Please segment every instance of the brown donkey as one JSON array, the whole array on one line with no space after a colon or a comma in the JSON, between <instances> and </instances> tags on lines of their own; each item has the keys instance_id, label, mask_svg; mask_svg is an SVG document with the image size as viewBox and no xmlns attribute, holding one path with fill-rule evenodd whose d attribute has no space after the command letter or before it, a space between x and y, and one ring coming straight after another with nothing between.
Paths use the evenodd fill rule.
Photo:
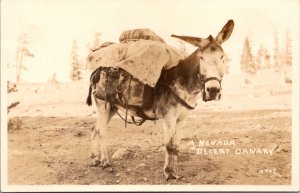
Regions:
<instances>
[{"instance_id":1,"label":"brown donkey","mask_svg":"<svg viewBox=\"0 0 300 193\"><path fill-rule=\"evenodd\" d=\"M163 169L166 179L175 179L179 177L176 174L178 150L180 140L179 133L184 127L185 121L190 112L195 108L197 99L200 93L204 101L216 100L220 100L221 94L221 81L225 70L224 59L224 53L221 46L230 36L234 28L234 24L233 20L229 20L218 35L214 39L211 35L206 39L194 37L172 35L172 36L183 40L198 47L193 53L181 61L175 66L169 69L163 69L155 88L145 85L144 93L146 93L147 99L142 106L136 105L124 105L117 96L107 97L105 93L107 89L101 80L105 78L101 71L105 69L101 67L98 73L91 74L91 83L87 103L91 106L91 94L94 87L93 95L95 99L98 111L98 117L96 126L93 130L91 136L92 142L91 157L94 165L100 164L104 167L109 165L106 140L107 126L112 117L116 114L118 110L124 111L130 115L140 117L146 120L151 120L162 119L164 131L164 143L166 152L164 168ZM133 80L132 75L128 81ZM123 71L124 75L127 72Z\"/></svg>"}]
</instances>

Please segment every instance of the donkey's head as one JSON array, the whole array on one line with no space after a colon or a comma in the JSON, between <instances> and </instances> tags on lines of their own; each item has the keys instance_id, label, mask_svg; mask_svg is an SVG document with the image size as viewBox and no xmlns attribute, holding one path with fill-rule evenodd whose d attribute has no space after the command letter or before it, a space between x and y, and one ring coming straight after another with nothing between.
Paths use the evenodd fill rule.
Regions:
<instances>
[{"instance_id":1,"label":"donkey's head","mask_svg":"<svg viewBox=\"0 0 300 193\"><path fill-rule=\"evenodd\" d=\"M202 84L202 96L204 101L215 100L219 100L221 96L221 81L225 71L225 58L223 50L221 46L223 42L229 39L234 27L234 23L233 20L229 20L215 39L211 35L207 38L202 38L187 36L182 36L172 35L172 36L183 40L193 45L198 47L197 51L195 52L196 56L197 63L199 64L199 77Z\"/></svg>"}]
</instances>

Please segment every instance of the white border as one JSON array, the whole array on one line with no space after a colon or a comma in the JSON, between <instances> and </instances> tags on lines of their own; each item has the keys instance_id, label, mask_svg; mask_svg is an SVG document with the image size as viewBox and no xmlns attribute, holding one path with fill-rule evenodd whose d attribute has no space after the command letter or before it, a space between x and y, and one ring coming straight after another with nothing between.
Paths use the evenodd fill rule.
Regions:
<instances>
[{"instance_id":1,"label":"white border","mask_svg":"<svg viewBox=\"0 0 300 193\"><path fill-rule=\"evenodd\" d=\"M82 191L159 191L232 191L299 191L299 181L300 177L299 162L299 141L300 137L299 130L300 129L299 124L299 81L300 70L299 72L300 58L299 56L300 48L298 43L297 46L294 50L293 57L293 65L292 104L292 174L291 185L8 185L8 179L7 160L8 154L7 147L7 110L6 106L7 102L7 89L6 84L7 76L6 65L1 63L1 191L10 192L24 192L28 191L33 192L43 192L47 191L66 192L71 191L75 192ZM300 42L299 35L300 37L299 25L297 29L297 34L299 34L294 41ZM1 23L3 23L3 17L1 17ZM298 22L299 21L299 14L298 17Z\"/></svg>"},{"instance_id":2,"label":"white border","mask_svg":"<svg viewBox=\"0 0 300 193\"><path fill-rule=\"evenodd\" d=\"M70 191L74 192L87 191L103 191L107 192L118 191L130 192L135 191L176 191L174 192L183 191L275 191L273 192L280 191L298 191L297 187L292 185L13 185L7 186L1 190L5 191L24 192L28 191L33 192L43 192L47 191L54 192L66 192Z\"/></svg>"},{"instance_id":3,"label":"white border","mask_svg":"<svg viewBox=\"0 0 300 193\"><path fill-rule=\"evenodd\" d=\"M300 151L300 147L299 143L300 135L299 129L300 129L299 125L300 113L299 114L300 105L299 103L300 99L299 95L300 89L299 80L300 82L300 67L299 69L300 61L300 46L299 44L300 40L299 35L300 37L300 24L298 23L297 30L296 30L298 35L296 36L294 41L297 42L296 47L292 50L294 51L293 56L293 65L292 72L293 76L292 91L292 164L291 162L292 168L292 185L296 187L297 187L296 191L300 191L300 187L299 183L300 177L299 163L300 161L299 157ZM300 21L300 3L298 0L298 22Z\"/></svg>"}]
</instances>

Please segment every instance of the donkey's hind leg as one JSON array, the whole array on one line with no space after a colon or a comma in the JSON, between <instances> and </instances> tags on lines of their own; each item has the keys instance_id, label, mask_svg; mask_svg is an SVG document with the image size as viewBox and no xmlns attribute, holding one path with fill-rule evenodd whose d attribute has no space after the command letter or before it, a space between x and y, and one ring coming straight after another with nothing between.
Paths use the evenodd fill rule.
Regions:
<instances>
[{"instance_id":1,"label":"donkey's hind leg","mask_svg":"<svg viewBox=\"0 0 300 193\"><path fill-rule=\"evenodd\" d=\"M107 151L107 126L112 116L116 113L116 109L110 105L110 103L105 104L105 102L96 98L95 97L95 101L97 106L98 114L96 126L94 128L91 134L91 155L92 163L94 166L100 164L100 162L102 167L106 167L109 166L109 163Z\"/></svg>"}]
</instances>

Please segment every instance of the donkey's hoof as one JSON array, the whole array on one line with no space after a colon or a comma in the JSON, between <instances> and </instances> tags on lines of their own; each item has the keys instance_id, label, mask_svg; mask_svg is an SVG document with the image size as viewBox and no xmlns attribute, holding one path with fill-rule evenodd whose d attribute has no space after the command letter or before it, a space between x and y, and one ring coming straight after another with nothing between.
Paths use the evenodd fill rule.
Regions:
<instances>
[{"instance_id":1,"label":"donkey's hoof","mask_svg":"<svg viewBox=\"0 0 300 193\"><path fill-rule=\"evenodd\" d=\"M169 174L165 174L166 178L166 181L171 180L178 180L182 178L183 178L183 176L179 176L174 174L175 173L167 173Z\"/></svg>"},{"instance_id":2,"label":"donkey's hoof","mask_svg":"<svg viewBox=\"0 0 300 193\"><path fill-rule=\"evenodd\" d=\"M101 164L102 168L104 169L112 165L107 161L102 161Z\"/></svg>"},{"instance_id":3,"label":"donkey's hoof","mask_svg":"<svg viewBox=\"0 0 300 193\"><path fill-rule=\"evenodd\" d=\"M90 166L94 167L99 165L101 163L100 160L96 159L92 159L92 164L91 162Z\"/></svg>"},{"instance_id":4,"label":"donkey's hoof","mask_svg":"<svg viewBox=\"0 0 300 193\"><path fill-rule=\"evenodd\" d=\"M101 162L99 158L99 156L98 156L93 153L90 154L91 162L91 166L96 166L100 164Z\"/></svg>"}]
</instances>

